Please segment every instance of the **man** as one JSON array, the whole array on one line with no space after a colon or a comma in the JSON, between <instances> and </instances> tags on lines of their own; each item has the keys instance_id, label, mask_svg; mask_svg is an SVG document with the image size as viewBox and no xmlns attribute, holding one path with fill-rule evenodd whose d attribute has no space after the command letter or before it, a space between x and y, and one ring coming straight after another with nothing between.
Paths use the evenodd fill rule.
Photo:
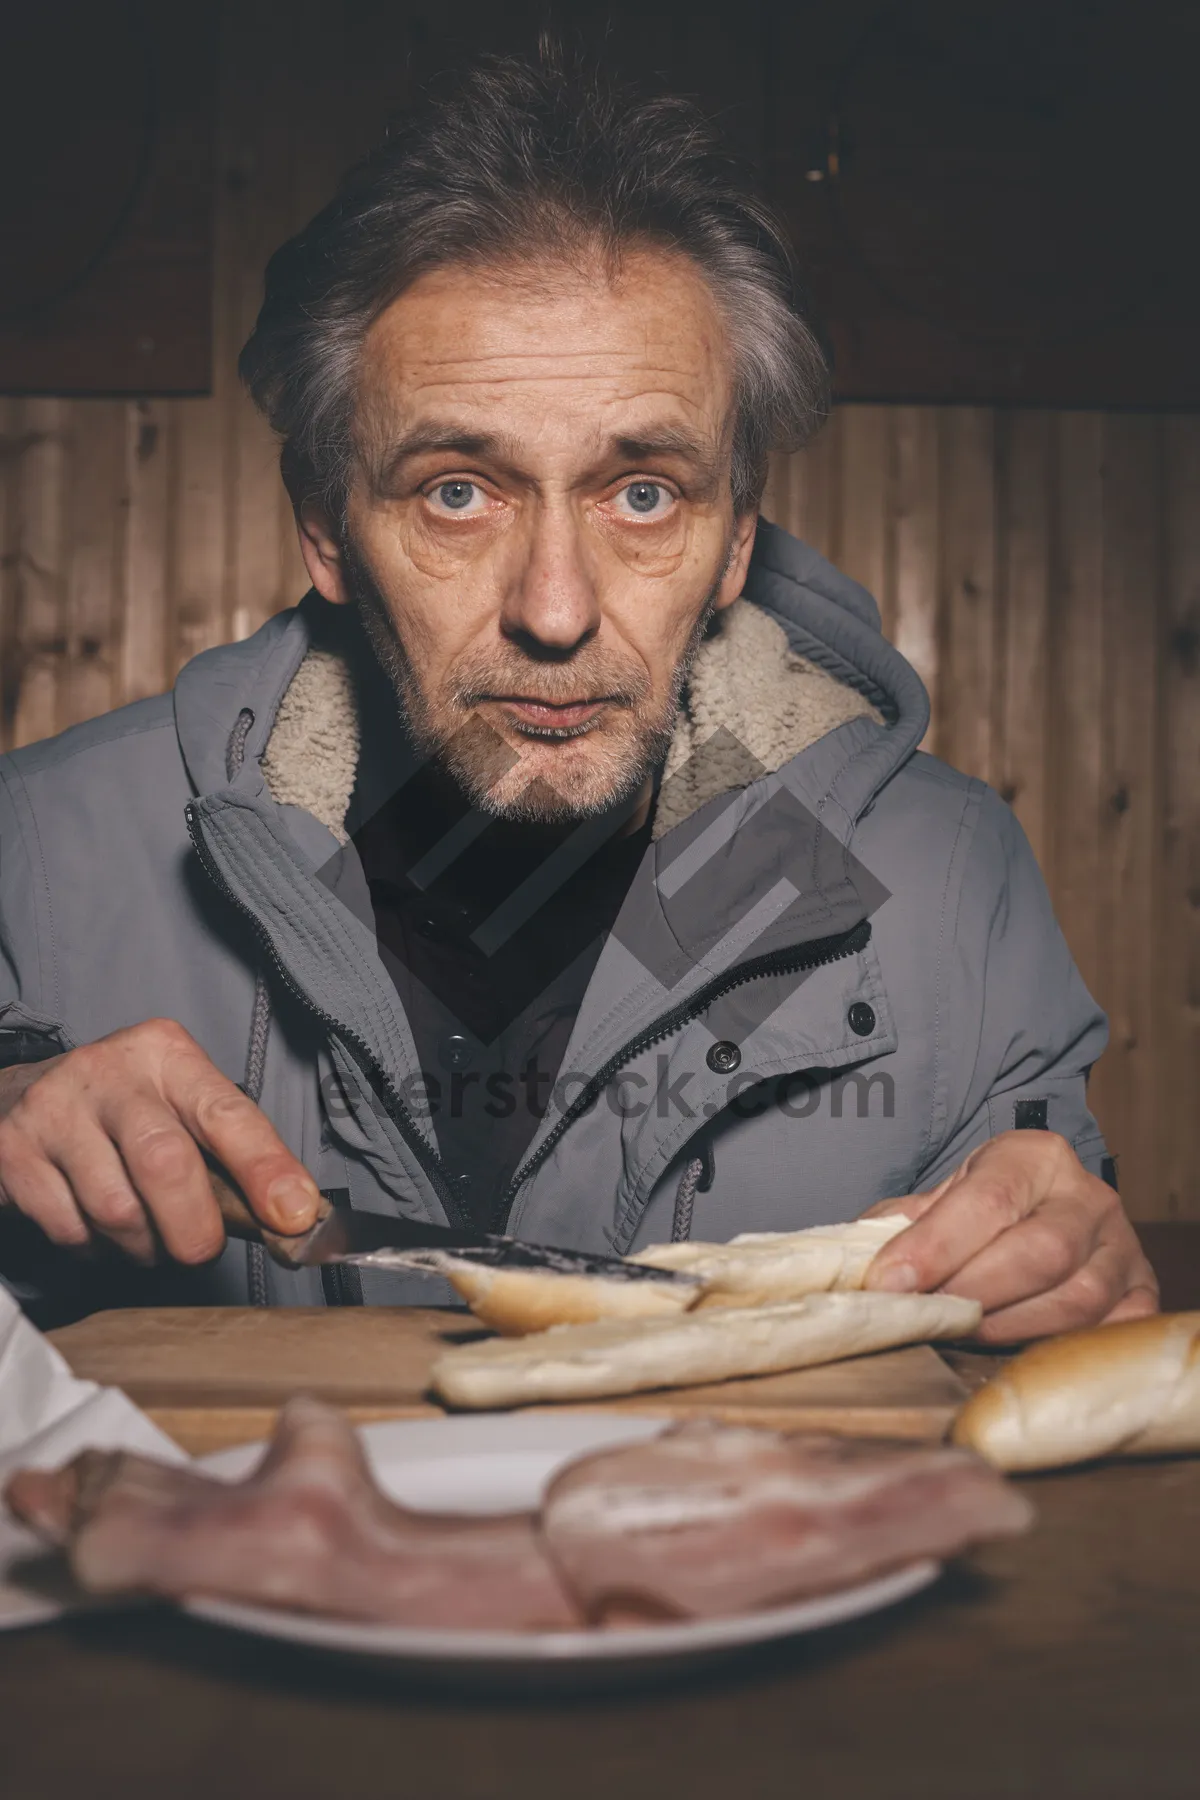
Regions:
<instances>
[{"instance_id":1,"label":"man","mask_svg":"<svg viewBox=\"0 0 1200 1800\"><path fill-rule=\"evenodd\" d=\"M370 1273L348 1284L283 1273L224 1240L201 1151L227 1168L267 1224L302 1229L325 1190L351 1205L600 1250L847 1218L897 1195L916 1221L876 1263L876 1286L950 1288L982 1299L993 1342L1154 1309L1155 1282L1115 1196L1083 1088L1105 1030L1072 965L1021 830L994 794L917 752L928 716L919 680L882 638L873 601L804 546L756 520L768 451L801 443L825 412L824 372L777 225L724 164L687 106L616 101L552 68L507 64L478 71L353 174L333 203L275 257L242 374L276 428L313 593L250 640L199 656L173 691L6 759L1 827L5 968L0 1183L4 1201L64 1252L105 1239L143 1263L160 1257L193 1297L282 1302L425 1298L420 1282ZM88 1295L114 1293L101 1263Z\"/></svg>"}]
</instances>

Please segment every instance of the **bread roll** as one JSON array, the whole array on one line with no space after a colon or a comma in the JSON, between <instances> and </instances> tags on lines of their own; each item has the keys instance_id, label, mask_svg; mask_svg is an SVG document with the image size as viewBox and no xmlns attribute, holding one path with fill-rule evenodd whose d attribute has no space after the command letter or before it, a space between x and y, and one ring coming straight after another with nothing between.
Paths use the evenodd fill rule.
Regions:
<instances>
[{"instance_id":1,"label":"bread roll","mask_svg":"<svg viewBox=\"0 0 1200 1800\"><path fill-rule=\"evenodd\" d=\"M977 1451L997 1467L1008 1470L1030 1470L1068 1465L1107 1455L1138 1456L1170 1451L1200 1450L1200 1312L1162 1315L1075 1332L1036 1344L1015 1357L966 1403L953 1426L954 1441Z\"/></svg>"},{"instance_id":2,"label":"bread roll","mask_svg":"<svg viewBox=\"0 0 1200 1800\"><path fill-rule=\"evenodd\" d=\"M967 1336L982 1317L979 1303L944 1294L843 1293L811 1295L797 1302L752 1308L686 1312L674 1317L559 1327L522 1339L497 1338L448 1350L432 1367L431 1383L435 1392L451 1406L472 1409L506 1407L550 1401L592 1399L784 1371L935 1338Z\"/></svg>"},{"instance_id":3,"label":"bread roll","mask_svg":"<svg viewBox=\"0 0 1200 1800\"><path fill-rule=\"evenodd\" d=\"M652 1246L625 1261L626 1274L490 1263L438 1249L409 1252L406 1261L443 1274L480 1320L502 1335L521 1335L543 1331L559 1324L581 1324L608 1318L671 1317L695 1307L741 1306L794 1300L815 1292L860 1288L868 1266L881 1246L909 1223L904 1217L859 1220L789 1233L743 1234L728 1244L682 1243ZM641 1271L662 1270L662 1280Z\"/></svg>"},{"instance_id":4,"label":"bread roll","mask_svg":"<svg viewBox=\"0 0 1200 1800\"><path fill-rule=\"evenodd\" d=\"M442 1264L444 1274L478 1319L505 1336L538 1333L560 1324L582 1324L605 1318L674 1317L693 1306L704 1290L699 1280L664 1281L562 1273L541 1269L490 1267L457 1260L447 1253Z\"/></svg>"},{"instance_id":5,"label":"bread roll","mask_svg":"<svg viewBox=\"0 0 1200 1800\"><path fill-rule=\"evenodd\" d=\"M794 1300L813 1293L861 1289L867 1269L881 1247L911 1223L906 1217L897 1215L881 1218L867 1218L788 1233L741 1234L727 1244L688 1242L651 1246L635 1254L631 1261L699 1276L706 1284L700 1306L738 1306Z\"/></svg>"}]
</instances>

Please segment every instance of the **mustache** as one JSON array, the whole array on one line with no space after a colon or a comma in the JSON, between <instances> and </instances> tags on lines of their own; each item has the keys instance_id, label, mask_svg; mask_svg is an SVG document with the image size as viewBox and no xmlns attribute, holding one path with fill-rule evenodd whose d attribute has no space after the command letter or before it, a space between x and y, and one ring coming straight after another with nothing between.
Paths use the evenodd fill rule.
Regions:
<instances>
[{"instance_id":1,"label":"mustache","mask_svg":"<svg viewBox=\"0 0 1200 1800\"><path fill-rule=\"evenodd\" d=\"M564 664L544 664L528 658L475 658L453 670L450 688L452 699L466 709L500 698L519 698L558 706L571 702L604 702L634 710L646 701L651 684L647 673L611 658L586 655Z\"/></svg>"}]
</instances>

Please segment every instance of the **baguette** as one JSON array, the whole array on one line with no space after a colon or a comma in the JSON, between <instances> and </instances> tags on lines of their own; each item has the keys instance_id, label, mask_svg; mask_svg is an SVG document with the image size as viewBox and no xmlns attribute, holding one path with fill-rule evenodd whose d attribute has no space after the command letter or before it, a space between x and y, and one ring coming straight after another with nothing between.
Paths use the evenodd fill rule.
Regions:
<instances>
[{"instance_id":1,"label":"baguette","mask_svg":"<svg viewBox=\"0 0 1200 1800\"><path fill-rule=\"evenodd\" d=\"M650 1246L630 1259L649 1266L699 1276L705 1284L699 1306L743 1306L795 1300L815 1292L861 1290L867 1269L882 1246L910 1224L908 1217L896 1215L880 1218L865 1218L793 1232L741 1234L727 1244L688 1242Z\"/></svg>"},{"instance_id":2,"label":"baguette","mask_svg":"<svg viewBox=\"0 0 1200 1800\"><path fill-rule=\"evenodd\" d=\"M438 1359L430 1373L433 1391L451 1406L468 1409L500 1408L552 1401L596 1399L790 1370L931 1339L966 1336L978 1326L982 1310L977 1302L945 1294L840 1293L811 1295L799 1301L747 1309L685 1312L675 1317L561 1326L523 1339L497 1338L453 1348Z\"/></svg>"},{"instance_id":3,"label":"baguette","mask_svg":"<svg viewBox=\"0 0 1200 1800\"><path fill-rule=\"evenodd\" d=\"M443 1273L479 1320L502 1335L519 1336L547 1330L558 1324L582 1324L600 1320L674 1316L697 1307L740 1307L794 1300L814 1292L858 1289L876 1252L910 1221L899 1216L862 1220L786 1233L743 1234L728 1244L686 1242L651 1246L605 1272L492 1263L442 1250L411 1252L411 1263Z\"/></svg>"},{"instance_id":4,"label":"baguette","mask_svg":"<svg viewBox=\"0 0 1200 1800\"><path fill-rule=\"evenodd\" d=\"M1001 1470L1030 1470L1070 1465L1106 1455L1137 1456L1176 1451L1200 1451L1200 1312L1162 1315L1074 1332L1034 1345L1017 1356L971 1397L958 1416L953 1432L955 1442L975 1450Z\"/></svg>"},{"instance_id":5,"label":"baguette","mask_svg":"<svg viewBox=\"0 0 1200 1800\"><path fill-rule=\"evenodd\" d=\"M482 1266L442 1253L441 1271L477 1317L494 1330L509 1337L541 1332L559 1324L583 1324L606 1318L656 1318L676 1316L693 1306L704 1291L700 1280L671 1281L623 1279L619 1276L559 1273L552 1270Z\"/></svg>"}]
</instances>

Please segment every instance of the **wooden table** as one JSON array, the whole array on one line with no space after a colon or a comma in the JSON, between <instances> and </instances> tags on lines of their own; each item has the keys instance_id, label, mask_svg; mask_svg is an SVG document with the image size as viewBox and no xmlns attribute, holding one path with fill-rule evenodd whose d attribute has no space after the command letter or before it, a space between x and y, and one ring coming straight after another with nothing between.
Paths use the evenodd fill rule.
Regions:
<instances>
[{"instance_id":1,"label":"wooden table","mask_svg":"<svg viewBox=\"0 0 1200 1800\"><path fill-rule=\"evenodd\" d=\"M376 1307L326 1308L189 1308L110 1310L49 1335L76 1375L120 1388L192 1456L266 1437L273 1431L279 1406L301 1392L342 1408L355 1423L445 1416L430 1389L430 1370L447 1348L479 1332L460 1310ZM928 1344L779 1374L642 1394L596 1403L600 1409L720 1419L733 1423L937 1441L944 1436L974 1377L963 1383Z\"/></svg>"},{"instance_id":2,"label":"wooden table","mask_svg":"<svg viewBox=\"0 0 1200 1800\"><path fill-rule=\"evenodd\" d=\"M1119 1465L1031 1480L1040 1525L1025 1541L991 1547L928 1593L887 1614L758 1655L751 1661L680 1688L588 1699L446 1699L354 1667L205 1628L167 1612L79 1620L0 1638L0 1790L7 1800L331 1800L380 1795L436 1800L874 1800L1192 1800L1200 1790L1200 1460Z\"/></svg>"},{"instance_id":3,"label":"wooden table","mask_svg":"<svg viewBox=\"0 0 1200 1800\"><path fill-rule=\"evenodd\" d=\"M1200 1792L1200 1459L1121 1464L1036 1478L1026 1484L1040 1515L1027 1539L986 1548L924 1595L878 1617L775 1648L683 1686L609 1697L507 1701L443 1697L373 1672L204 1627L168 1610L80 1619L0 1638L0 1796L12 1800L365 1800L378 1794L408 1800L851 1800L1193 1800ZM1165 1225L1145 1234L1170 1306L1200 1304L1198 1230Z\"/></svg>"}]
</instances>

